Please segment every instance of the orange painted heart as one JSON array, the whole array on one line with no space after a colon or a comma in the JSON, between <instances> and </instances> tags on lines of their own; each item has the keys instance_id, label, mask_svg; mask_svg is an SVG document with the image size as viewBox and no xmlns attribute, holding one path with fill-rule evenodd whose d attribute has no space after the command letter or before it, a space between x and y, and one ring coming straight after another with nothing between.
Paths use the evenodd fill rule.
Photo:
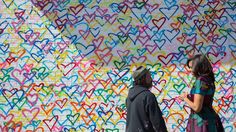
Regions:
<instances>
[{"instance_id":1,"label":"orange painted heart","mask_svg":"<svg viewBox=\"0 0 236 132\"><path fill-rule=\"evenodd\" d=\"M89 69L85 70L79 70L78 73L82 79L86 82L94 73L96 71Z\"/></svg>"},{"instance_id":2,"label":"orange painted heart","mask_svg":"<svg viewBox=\"0 0 236 132\"><path fill-rule=\"evenodd\" d=\"M163 66L163 70L168 76L172 76L171 75L175 70L177 66L175 65L177 64L172 64L168 66Z\"/></svg>"},{"instance_id":3,"label":"orange painted heart","mask_svg":"<svg viewBox=\"0 0 236 132\"><path fill-rule=\"evenodd\" d=\"M94 121L92 119L96 116L95 113L90 114L88 116L83 114L82 113L81 117L87 126L89 126L90 122Z\"/></svg>"},{"instance_id":4,"label":"orange painted heart","mask_svg":"<svg viewBox=\"0 0 236 132\"><path fill-rule=\"evenodd\" d=\"M23 56L26 52L26 50L22 49L21 49L16 52L11 52L10 51L9 56L16 59L14 60L15 62Z\"/></svg>"},{"instance_id":5,"label":"orange painted heart","mask_svg":"<svg viewBox=\"0 0 236 132\"><path fill-rule=\"evenodd\" d=\"M107 80L99 79L100 83L103 87L105 90L109 84L110 84L111 80L109 77Z\"/></svg>"},{"instance_id":6,"label":"orange painted heart","mask_svg":"<svg viewBox=\"0 0 236 132\"><path fill-rule=\"evenodd\" d=\"M79 104L81 103L75 102L70 102L70 103L76 111L77 113L80 112L80 111L83 107Z\"/></svg>"},{"instance_id":7,"label":"orange painted heart","mask_svg":"<svg viewBox=\"0 0 236 132\"><path fill-rule=\"evenodd\" d=\"M10 121L12 122L8 122L5 126L5 127L7 131L8 132L9 130L7 129L11 128L11 130L13 130L15 132L21 132L22 126L23 126L22 122L18 122Z\"/></svg>"},{"instance_id":8,"label":"orange painted heart","mask_svg":"<svg viewBox=\"0 0 236 132\"><path fill-rule=\"evenodd\" d=\"M122 95L123 91L128 89L126 85L122 83L119 83L111 85L111 89L113 90L116 95Z\"/></svg>"},{"instance_id":9,"label":"orange painted heart","mask_svg":"<svg viewBox=\"0 0 236 132\"><path fill-rule=\"evenodd\" d=\"M46 114L47 115L48 115L56 105L54 104L56 103L50 103L46 105L43 104L42 103L41 108Z\"/></svg>"},{"instance_id":10,"label":"orange painted heart","mask_svg":"<svg viewBox=\"0 0 236 132\"><path fill-rule=\"evenodd\" d=\"M172 23L170 24L172 28L177 30L178 29L180 28L181 24L178 20L176 23Z\"/></svg>"}]
</instances>

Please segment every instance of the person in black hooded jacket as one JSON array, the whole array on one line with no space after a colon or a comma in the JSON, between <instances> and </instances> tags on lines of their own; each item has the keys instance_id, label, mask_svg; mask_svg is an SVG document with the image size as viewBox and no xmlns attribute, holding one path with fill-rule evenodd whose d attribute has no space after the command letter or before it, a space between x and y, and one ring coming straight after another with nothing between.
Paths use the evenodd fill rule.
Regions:
<instances>
[{"instance_id":1,"label":"person in black hooded jacket","mask_svg":"<svg viewBox=\"0 0 236 132\"><path fill-rule=\"evenodd\" d=\"M167 128L166 127L165 122L162 116L162 113L158 105L155 95L149 90L152 86L152 78L149 70L143 67L143 66L139 66L133 73L132 76L134 79L134 87L129 90L128 96L126 100L127 113L126 124L126 132L167 132Z\"/></svg>"}]
</instances>

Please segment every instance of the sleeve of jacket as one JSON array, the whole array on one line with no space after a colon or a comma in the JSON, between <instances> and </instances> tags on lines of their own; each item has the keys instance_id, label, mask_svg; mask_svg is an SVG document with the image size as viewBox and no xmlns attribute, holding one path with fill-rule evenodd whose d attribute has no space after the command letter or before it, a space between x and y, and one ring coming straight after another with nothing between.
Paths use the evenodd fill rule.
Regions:
<instances>
[{"instance_id":1,"label":"sleeve of jacket","mask_svg":"<svg viewBox=\"0 0 236 132\"><path fill-rule=\"evenodd\" d=\"M147 105L146 109L148 113L149 118L152 124L155 131L158 132L167 132L167 128L166 127L165 122L162 116L162 113L158 105L156 98L154 94L150 94L150 96L148 96Z\"/></svg>"}]
</instances>

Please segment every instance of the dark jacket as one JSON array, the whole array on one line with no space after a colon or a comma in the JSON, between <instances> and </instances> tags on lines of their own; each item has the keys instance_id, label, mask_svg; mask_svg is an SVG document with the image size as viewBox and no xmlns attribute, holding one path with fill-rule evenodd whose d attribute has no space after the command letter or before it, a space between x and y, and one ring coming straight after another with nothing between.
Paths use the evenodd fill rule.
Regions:
<instances>
[{"instance_id":1,"label":"dark jacket","mask_svg":"<svg viewBox=\"0 0 236 132\"><path fill-rule=\"evenodd\" d=\"M165 122L162 116L162 113L157 103L155 95L148 90L148 89L141 86L135 86L135 87L129 90L128 96L126 100L127 113L126 126L126 131L129 132L167 132L167 128L166 127Z\"/></svg>"}]
</instances>

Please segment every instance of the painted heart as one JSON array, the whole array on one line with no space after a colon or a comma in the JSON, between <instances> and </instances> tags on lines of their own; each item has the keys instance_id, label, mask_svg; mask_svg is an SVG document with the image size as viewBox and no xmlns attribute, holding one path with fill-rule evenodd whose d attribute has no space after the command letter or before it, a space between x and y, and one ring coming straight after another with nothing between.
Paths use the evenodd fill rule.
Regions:
<instances>
[{"instance_id":1,"label":"painted heart","mask_svg":"<svg viewBox=\"0 0 236 132\"><path fill-rule=\"evenodd\" d=\"M141 56L137 57L133 56L131 61L134 63L141 64L142 64L146 61L147 57L145 56Z\"/></svg>"},{"instance_id":2,"label":"painted heart","mask_svg":"<svg viewBox=\"0 0 236 132\"><path fill-rule=\"evenodd\" d=\"M57 65L58 69L61 70L64 76L68 75L76 66L77 65L73 62L70 63Z\"/></svg>"},{"instance_id":3,"label":"painted heart","mask_svg":"<svg viewBox=\"0 0 236 132\"><path fill-rule=\"evenodd\" d=\"M155 11L160 5L158 4L150 4L146 3L144 7L147 9L149 13L151 13Z\"/></svg>"},{"instance_id":4,"label":"painted heart","mask_svg":"<svg viewBox=\"0 0 236 132\"><path fill-rule=\"evenodd\" d=\"M176 30L172 29L174 30L165 30L164 33L165 36L171 43L172 41L180 32L180 30Z\"/></svg>"},{"instance_id":5,"label":"painted heart","mask_svg":"<svg viewBox=\"0 0 236 132\"><path fill-rule=\"evenodd\" d=\"M177 11L179 8L179 6L175 5L170 6L172 7L166 7L168 8L164 7L159 9L162 14L169 20L173 15L174 17L174 15ZM166 13L167 12L169 13Z\"/></svg>"},{"instance_id":6,"label":"painted heart","mask_svg":"<svg viewBox=\"0 0 236 132\"><path fill-rule=\"evenodd\" d=\"M83 15L83 17L88 23L92 22L95 18L96 15L95 12L91 14L88 13ZM105 18L106 18L106 17L105 16Z\"/></svg>"},{"instance_id":7,"label":"painted heart","mask_svg":"<svg viewBox=\"0 0 236 132\"><path fill-rule=\"evenodd\" d=\"M55 105L55 103L50 103L45 105L43 104L42 103L41 108L45 113L47 115L54 109ZM58 118L58 117L57 116L57 118Z\"/></svg>"},{"instance_id":8,"label":"painted heart","mask_svg":"<svg viewBox=\"0 0 236 132\"><path fill-rule=\"evenodd\" d=\"M28 104L29 102L31 105L32 106L36 105L38 100L38 94L28 94L27 97Z\"/></svg>"},{"instance_id":9,"label":"painted heart","mask_svg":"<svg viewBox=\"0 0 236 132\"><path fill-rule=\"evenodd\" d=\"M23 123L21 121L17 122L11 121L12 122L8 122L5 126L7 132L9 129L10 128L11 128L10 131L21 131L22 127L23 127Z\"/></svg>"},{"instance_id":10,"label":"painted heart","mask_svg":"<svg viewBox=\"0 0 236 132\"><path fill-rule=\"evenodd\" d=\"M67 120L66 115L71 115L72 114L72 110L68 109L63 109L63 110L55 108L52 110L52 115L54 116L58 116L58 121L57 122L60 126L64 125Z\"/></svg>"},{"instance_id":11,"label":"painted heart","mask_svg":"<svg viewBox=\"0 0 236 132\"><path fill-rule=\"evenodd\" d=\"M124 3L121 3L118 7L118 8L122 13L126 14L126 13L128 9L128 5Z\"/></svg>"},{"instance_id":12,"label":"painted heart","mask_svg":"<svg viewBox=\"0 0 236 132\"><path fill-rule=\"evenodd\" d=\"M42 121L46 124L50 131L52 131L52 130L57 122L58 120L58 115L53 116L51 119L45 119Z\"/></svg>"},{"instance_id":13,"label":"painted heart","mask_svg":"<svg viewBox=\"0 0 236 132\"><path fill-rule=\"evenodd\" d=\"M109 119L113 116L113 112L111 111L105 113L102 111L98 111L98 115L102 118L103 122L105 122L105 123L109 120L111 120Z\"/></svg>"},{"instance_id":14,"label":"painted heart","mask_svg":"<svg viewBox=\"0 0 236 132\"><path fill-rule=\"evenodd\" d=\"M161 29L164 24L166 20L166 18L164 17L159 18L161 19L153 19L152 22L157 28L159 31Z\"/></svg>"},{"instance_id":15,"label":"painted heart","mask_svg":"<svg viewBox=\"0 0 236 132\"><path fill-rule=\"evenodd\" d=\"M83 4L79 4L75 6L70 6L69 8L70 12L71 10L72 12L75 16L80 12L81 12L81 11L84 7L84 5Z\"/></svg>"},{"instance_id":16,"label":"painted heart","mask_svg":"<svg viewBox=\"0 0 236 132\"><path fill-rule=\"evenodd\" d=\"M231 95L227 97L221 97L219 107L220 107L224 114L225 113L226 113L230 107L231 102L232 104L233 96ZM225 108L225 110L224 110L221 108Z\"/></svg>"},{"instance_id":17,"label":"painted heart","mask_svg":"<svg viewBox=\"0 0 236 132\"><path fill-rule=\"evenodd\" d=\"M72 125L74 125L78 119L80 115L81 114L77 113L73 115L70 115L72 114L67 115L67 119L71 122Z\"/></svg>"},{"instance_id":18,"label":"painted heart","mask_svg":"<svg viewBox=\"0 0 236 132\"><path fill-rule=\"evenodd\" d=\"M162 104L163 102L169 110L173 105L175 103L175 99L173 98L169 99L163 99L163 100Z\"/></svg>"},{"instance_id":19,"label":"painted heart","mask_svg":"<svg viewBox=\"0 0 236 132\"><path fill-rule=\"evenodd\" d=\"M56 102L55 103L62 109L66 104L68 100L69 99L65 98L61 100L60 99L56 100Z\"/></svg>"},{"instance_id":20,"label":"painted heart","mask_svg":"<svg viewBox=\"0 0 236 132\"><path fill-rule=\"evenodd\" d=\"M95 48L99 48L104 39L104 36L100 36L99 38L95 39L93 39L92 43L97 47Z\"/></svg>"},{"instance_id":21,"label":"painted heart","mask_svg":"<svg viewBox=\"0 0 236 132\"><path fill-rule=\"evenodd\" d=\"M127 89L127 86L122 84L118 84L118 85L113 84L111 87L112 90L113 88L113 90L116 95L120 95L123 91Z\"/></svg>"},{"instance_id":22,"label":"painted heart","mask_svg":"<svg viewBox=\"0 0 236 132\"><path fill-rule=\"evenodd\" d=\"M173 58L174 57L173 54L169 53L171 54L169 54L166 56L160 55L157 57L159 61L160 60L164 65L168 65Z\"/></svg>"},{"instance_id":23,"label":"painted heart","mask_svg":"<svg viewBox=\"0 0 236 132\"><path fill-rule=\"evenodd\" d=\"M93 113L96 107L97 107L97 103L96 102L91 104L92 105L89 105L84 102L82 102L82 107L86 112L88 115L92 115L95 113Z\"/></svg>"},{"instance_id":24,"label":"painted heart","mask_svg":"<svg viewBox=\"0 0 236 132\"><path fill-rule=\"evenodd\" d=\"M82 109L81 105L77 102L70 102L70 103L76 111L76 112L80 112L81 108Z\"/></svg>"},{"instance_id":25,"label":"painted heart","mask_svg":"<svg viewBox=\"0 0 236 132\"><path fill-rule=\"evenodd\" d=\"M23 109L22 112L23 116L27 119L28 119L28 120L30 123L33 119L34 121L34 117L35 119L38 114L39 114L40 110L38 107L36 107L32 109Z\"/></svg>"},{"instance_id":26,"label":"painted heart","mask_svg":"<svg viewBox=\"0 0 236 132\"><path fill-rule=\"evenodd\" d=\"M7 124L12 121L12 120L14 117L14 115L13 114L9 114L5 116L6 115L0 114L1 123L0 126L5 126L5 124Z\"/></svg>"},{"instance_id":27,"label":"painted heart","mask_svg":"<svg viewBox=\"0 0 236 132\"><path fill-rule=\"evenodd\" d=\"M117 14L109 15L111 14L107 14L104 16L106 20L107 21L111 24L115 24L113 23L116 22L118 15Z\"/></svg>"}]
</instances>

